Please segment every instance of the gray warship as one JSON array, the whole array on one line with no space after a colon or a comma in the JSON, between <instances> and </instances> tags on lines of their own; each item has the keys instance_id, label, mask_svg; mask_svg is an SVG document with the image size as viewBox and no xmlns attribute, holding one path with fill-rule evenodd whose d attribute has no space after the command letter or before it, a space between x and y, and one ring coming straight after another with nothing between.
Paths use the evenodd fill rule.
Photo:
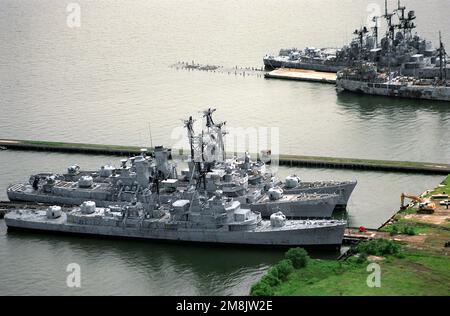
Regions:
<instances>
[{"instance_id":1,"label":"gray warship","mask_svg":"<svg viewBox=\"0 0 450 316\"><path fill-rule=\"evenodd\" d=\"M252 161L247 153L244 159L233 158L226 159L224 150L222 124L215 124L211 116L214 110L208 109L205 113L207 129L196 136L193 130L193 121L192 117L185 121L191 148L191 154L187 163L189 167L178 174L176 164L169 161L169 151L163 147L156 147L151 156L143 149L140 156L121 160L121 168L106 165L97 171L82 171L78 165L70 166L65 174L42 173L31 176L28 183L19 183L10 185L7 190L8 198L12 201L25 201L52 204L78 205L87 200L93 200L98 206L105 207L112 204L125 205L134 199L146 205L152 195L157 195L161 203L169 205L193 186L200 193L207 196L212 196L216 190L221 190L225 196L239 201L244 207L260 212L264 218L280 210L288 217L303 218L329 218L338 203L346 203L356 182L330 185L324 182L310 183L307 188L299 184L295 187L286 188L285 193L279 180L265 170L265 164L259 161ZM215 152L213 156L205 154L209 152Z\"/></svg>"},{"instance_id":2,"label":"gray warship","mask_svg":"<svg viewBox=\"0 0 450 316\"><path fill-rule=\"evenodd\" d=\"M338 72L349 66L353 65L356 60L362 60L375 63L378 67L398 70L404 76L412 76L417 78L432 79L438 76L440 70L439 49L434 49L432 43L411 32L417 27L414 22L416 16L414 11L406 11L406 7L401 5L399 0L397 8L388 13L387 1L385 1L385 15L373 17L374 27L370 28L363 27L354 31L354 38L349 44L341 48L320 48L308 47L303 50L293 49L282 49L278 56L266 55L263 59L264 64L267 69L282 68L297 68L328 72ZM379 40L379 28L378 23L380 19L385 19L387 32L385 36ZM444 64L444 71L450 75L450 65Z\"/></svg>"},{"instance_id":3,"label":"gray warship","mask_svg":"<svg viewBox=\"0 0 450 316\"><path fill-rule=\"evenodd\" d=\"M357 180L338 181L334 180L324 181L317 181L313 182L307 181L303 181L296 175L291 175L286 177L285 181L281 186L284 192L293 194L306 193L331 194L337 194L338 196L337 206L341 208L345 208L355 187L357 184Z\"/></svg>"},{"instance_id":4,"label":"gray warship","mask_svg":"<svg viewBox=\"0 0 450 316\"><path fill-rule=\"evenodd\" d=\"M272 246L296 246L333 247L341 245L346 225L346 221L334 220L287 220L285 215L280 212L275 213L270 216L270 220L262 220L260 214L247 209L243 209L238 201L223 197L221 192L217 191L212 198L200 197L195 189L189 198L187 193L184 199L175 200L169 207L153 206L147 209L139 202L133 202L125 205L102 208L96 207L95 202L87 201L67 213L63 212L60 206L51 206L46 210L15 210L5 214L5 221L9 231L15 229L112 237L204 243Z\"/></svg>"},{"instance_id":5,"label":"gray warship","mask_svg":"<svg viewBox=\"0 0 450 316\"><path fill-rule=\"evenodd\" d=\"M362 61L360 61L356 66L348 67L338 72L336 86L338 92L348 91L372 95L420 99L442 101L450 101L450 85L445 68L447 55L442 41L440 41L439 56L440 64L438 77L434 79L419 79L415 77L404 76L390 69L386 71L379 70L376 64Z\"/></svg>"}]
</instances>

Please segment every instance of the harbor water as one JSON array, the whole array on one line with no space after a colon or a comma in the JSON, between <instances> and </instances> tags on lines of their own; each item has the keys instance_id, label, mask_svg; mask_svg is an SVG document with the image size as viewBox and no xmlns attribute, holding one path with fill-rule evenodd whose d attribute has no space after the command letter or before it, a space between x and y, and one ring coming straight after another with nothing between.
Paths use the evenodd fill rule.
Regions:
<instances>
[{"instance_id":1,"label":"harbor water","mask_svg":"<svg viewBox=\"0 0 450 316\"><path fill-rule=\"evenodd\" d=\"M22 0L0 0L0 138L5 138L150 146L149 125L153 144L174 145L173 131L181 126L181 120L209 106L217 108L217 117L232 127L278 127L280 134L280 152L287 154L437 162L448 163L450 158L450 105L443 103L341 94L337 95L333 85L269 80L256 76L172 69L169 65L182 61L221 65L225 67L261 67L264 53L276 53L281 47L338 46L350 40L352 31L365 23L374 4L383 9L384 1L308 0L277 1L273 0L222 1L184 0L119 1L79 0L80 27L68 27L67 3L55 0L30 1ZM258 249L222 248L168 244L102 240L17 233L7 234L4 221L0 219L0 294L141 294L146 295L247 294L251 284L262 275L269 265L281 258L283 252ZM392 173L280 167L280 178L295 172L302 180L357 179L358 184L348 205L349 222L353 226L378 227L398 209L400 192L418 193L437 184L443 177ZM8 151L0 151L0 199L5 200L8 183L27 180L30 174L40 171L63 172L68 165L77 163L84 169L95 169L106 163L118 164L118 157ZM450 2L446 0L429 1L409 0L404 5L417 12L417 32L436 43L439 29L443 31L443 43L450 45L450 26L447 18ZM81 288L68 288L66 284L68 263L79 263L82 274Z\"/></svg>"},{"instance_id":2,"label":"harbor water","mask_svg":"<svg viewBox=\"0 0 450 316\"><path fill-rule=\"evenodd\" d=\"M92 294L131 295L246 295L252 283L260 277L270 265L282 257L283 251L279 250L189 245L180 245L163 243L90 239L83 237L71 237L14 232L7 235L4 220L0 220L0 294ZM400 191L419 192L424 188L432 187L441 180L442 176L434 176L338 170L295 168L281 167L278 175L283 176L294 173L305 180L324 179L343 179L356 178L359 182L349 202L348 213L350 225L377 228L398 209L400 201L399 197ZM119 157L53 153L9 151L0 151L0 166L2 170L0 199L6 200L5 188L8 184L18 180L26 180L35 170L64 172L66 167L76 162L84 169L94 170L106 163L118 165ZM72 262L80 265L82 273L82 288L67 288L66 283L66 266ZM315 256L334 256L318 252Z\"/></svg>"}]
</instances>

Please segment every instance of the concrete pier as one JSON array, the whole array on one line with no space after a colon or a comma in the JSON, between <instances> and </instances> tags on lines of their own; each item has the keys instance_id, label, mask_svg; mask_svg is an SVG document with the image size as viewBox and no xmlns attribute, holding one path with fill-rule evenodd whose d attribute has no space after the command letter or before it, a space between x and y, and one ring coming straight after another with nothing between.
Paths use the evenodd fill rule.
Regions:
<instances>
[{"instance_id":1,"label":"concrete pier","mask_svg":"<svg viewBox=\"0 0 450 316\"><path fill-rule=\"evenodd\" d=\"M107 155L128 156L139 155L141 147L133 146L121 146L113 145L93 144L77 143L57 142L26 140L0 139L0 146L6 149L19 150L44 151L55 152L78 153L90 154ZM153 148L146 148L151 152Z\"/></svg>"},{"instance_id":2,"label":"concrete pier","mask_svg":"<svg viewBox=\"0 0 450 316\"><path fill-rule=\"evenodd\" d=\"M410 173L429 174L441 174L446 175L450 173L450 164L435 163L427 162L394 161L390 160L379 160L350 158L328 157L311 156L291 155L280 155L279 161L280 165L284 165L300 167L327 168L347 169L373 171L394 172Z\"/></svg>"},{"instance_id":3,"label":"concrete pier","mask_svg":"<svg viewBox=\"0 0 450 316\"><path fill-rule=\"evenodd\" d=\"M302 81L317 82L321 83L334 84L336 83L336 73L325 72L321 72L312 70L301 69L285 68L279 68L265 74L265 78L274 79L280 79Z\"/></svg>"},{"instance_id":4,"label":"concrete pier","mask_svg":"<svg viewBox=\"0 0 450 316\"><path fill-rule=\"evenodd\" d=\"M333 168L372 171L412 173L427 174L441 174L445 175L450 174L450 164L426 162L393 161L349 158L291 155L279 155L279 165L298 167L325 168ZM4 140L0 140L0 147L12 150L23 150L42 151L105 155L128 156L132 156L140 154L140 147L134 146L124 146L58 142L37 141L25 140L14 140L10 139ZM181 150L172 149L171 152L182 153ZM152 152L152 147L147 149ZM256 157L256 155L251 156Z\"/></svg>"}]
</instances>

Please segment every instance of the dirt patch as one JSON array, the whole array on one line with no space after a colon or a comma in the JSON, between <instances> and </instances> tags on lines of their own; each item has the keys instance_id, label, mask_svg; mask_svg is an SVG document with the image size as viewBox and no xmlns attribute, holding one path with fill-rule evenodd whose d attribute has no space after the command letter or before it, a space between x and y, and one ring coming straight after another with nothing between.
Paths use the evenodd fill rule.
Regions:
<instances>
[{"instance_id":1,"label":"dirt patch","mask_svg":"<svg viewBox=\"0 0 450 316\"><path fill-rule=\"evenodd\" d=\"M392 240L401 242L405 242L411 244L424 244L424 243L428 236L425 234L421 234L417 235L395 235L395 237L391 237Z\"/></svg>"},{"instance_id":2,"label":"dirt patch","mask_svg":"<svg viewBox=\"0 0 450 316\"><path fill-rule=\"evenodd\" d=\"M448 214L440 214L436 213L434 214L408 214L403 217L406 219L411 219L420 222L428 223L438 225L442 225L448 223L448 219L450 219L450 215Z\"/></svg>"},{"instance_id":3,"label":"dirt patch","mask_svg":"<svg viewBox=\"0 0 450 316\"><path fill-rule=\"evenodd\" d=\"M379 256L371 255L367 257L367 260L371 262L378 262L383 260L386 258Z\"/></svg>"}]
</instances>

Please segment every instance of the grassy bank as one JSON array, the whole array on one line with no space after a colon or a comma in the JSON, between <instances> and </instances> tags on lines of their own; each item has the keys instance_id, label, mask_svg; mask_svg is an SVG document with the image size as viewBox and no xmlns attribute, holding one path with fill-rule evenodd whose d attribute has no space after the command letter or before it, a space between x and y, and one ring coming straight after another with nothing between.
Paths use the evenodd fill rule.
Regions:
<instances>
[{"instance_id":1,"label":"grassy bank","mask_svg":"<svg viewBox=\"0 0 450 316\"><path fill-rule=\"evenodd\" d=\"M267 293L257 293L264 279L253 286L251 294L256 295L267 294L271 295L298 296L322 295L329 296L354 295L450 295L450 260L447 256L439 255L422 251L401 249L399 253L379 256L367 256L359 253L341 261L310 259L306 267L292 270L285 280L280 280L279 284L273 285ZM379 264L381 270L380 287L368 287L367 279L372 271L367 271L368 264L373 261Z\"/></svg>"},{"instance_id":2,"label":"grassy bank","mask_svg":"<svg viewBox=\"0 0 450 316\"><path fill-rule=\"evenodd\" d=\"M381 268L381 286L372 288L367 285L366 281L369 274L366 270L368 263L355 260L347 260L343 262L335 261L325 261L315 260L305 269L296 270L287 281L275 289L275 295L450 295L450 272L448 268L450 262L448 258L440 256L414 252L405 252L402 259L391 255L377 262Z\"/></svg>"},{"instance_id":3,"label":"grassy bank","mask_svg":"<svg viewBox=\"0 0 450 316\"><path fill-rule=\"evenodd\" d=\"M429 195L440 194L444 194L442 193L449 194L450 194L450 174L441 182L441 184L429 193Z\"/></svg>"}]
</instances>

